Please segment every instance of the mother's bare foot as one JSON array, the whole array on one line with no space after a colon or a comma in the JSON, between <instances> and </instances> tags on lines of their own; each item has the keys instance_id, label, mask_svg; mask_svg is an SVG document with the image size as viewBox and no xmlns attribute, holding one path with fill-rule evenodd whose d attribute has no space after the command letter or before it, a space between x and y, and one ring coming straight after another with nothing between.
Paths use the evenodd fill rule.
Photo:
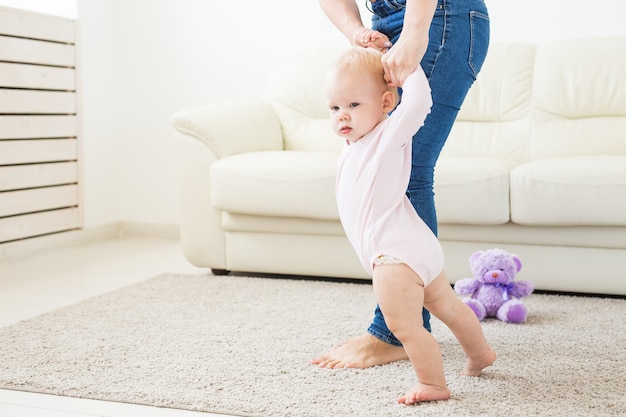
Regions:
<instances>
[{"instance_id":1,"label":"mother's bare foot","mask_svg":"<svg viewBox=\"0 0 626 417\"><path fill-rule=\"evenodd\" d=\"M466 376L479 376L482 372L483 369L491 365L495 362L496 358L496 353L492 350L490 350L481 357L477 358L468 358L463 372L461 372L461 375Z\"/></svg>"},{"instance_id":2,"label":"mother's bare foot","mask_svg":"<svg viewBox=\"0 0 626 417\"><path fill-rule=\"evenodd\" d=\"M367 333L362 335L355 337L334 348L329 352L318 358L313 359L311 363L323 368L335 369L340 368L367 368L409 358L402 346L395 346L382 341Z\"/></svg>"}]
</instances>

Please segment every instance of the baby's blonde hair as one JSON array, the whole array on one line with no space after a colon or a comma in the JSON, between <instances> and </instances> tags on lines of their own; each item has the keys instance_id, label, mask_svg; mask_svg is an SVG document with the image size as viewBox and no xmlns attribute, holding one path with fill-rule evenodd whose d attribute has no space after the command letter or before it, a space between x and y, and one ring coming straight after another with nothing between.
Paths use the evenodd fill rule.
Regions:
<instances>
[{"instance_id":1,"label":"baby's blonde hair","mask_svg":"<svg viewBox=\"0 0 626 417\"><path fill-rule=\"evenodd\" d=\"M361 73L365 72L370 74L375 80L379 81L384 88L393 93L395 100L394 107L399 99L398 89L395 87L389 87L384 77L384 68L381 59L383 55L381 52L373 48L366 48L354 46L339 56L334 67L335 71L340 72L356 72Z\"/></svg>"}]
</instances>

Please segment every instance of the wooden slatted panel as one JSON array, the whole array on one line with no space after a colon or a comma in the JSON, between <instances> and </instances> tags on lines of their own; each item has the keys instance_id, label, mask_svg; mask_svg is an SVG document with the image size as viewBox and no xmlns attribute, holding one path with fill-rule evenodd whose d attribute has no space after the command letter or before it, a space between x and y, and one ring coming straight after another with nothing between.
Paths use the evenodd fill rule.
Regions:
<instances>
[{"instance_id":1,"label":"wooden slatted panel","mask_svg":"<svg viewBox=\"0 0 626 417\"><path fill-rule=\"evenodd\" d=\"M22 90L0 89L0 113L27 114L72 114L76 112L76 100L74 92L49 91L29 90Z\"/></svg>"},{"instance_id":2,"label":"wooden slatted panel","mask_svg":"<svg viewBox=\"0 0 626 417\"><path fill-rule=\"evenodd\" d=\"M3 87L57 90L70 91L76 89L75 72L75 68L66 68L24 64L8 63L0 62L0 83Z\"/></svg>"},{"instance_id":3,"label":"wooden slatted panel","mask_svg":"<svg viewBox=\"0 0 626 417\"><path fill-rule=\"evenodd\" d=\"M4 116L0 115L0 140L7 139L40 138L75 137L77 134L77 121L76 116L70 115L66 116L62 115L54 116L27 115L19 116Z\"/></svg>"},{"instance_id":4,"label":"wooden slatted panel","mask_svg":"<svg viewBox=\"0 0 626 417\"><path fill-rule=\"evenodd\" d=\"M66 43L75 43L75 21L71 19L54 16L12 8L4 7L0 7L0 34L8 35Z\"/></svg>"},{"instance_id":5,"label":"wooden slatted panel","mask_svg":"<svg viewBox=\"0 0 626 417\"><path fill-rule=\"evenodd\" d=\"M36 141L32 140L0 141L0 165L8 165L51 162L72 161L77 159L77 143L75 139L53 139L49 140L40 140Z\"/></svg>"},{"instance_id":6,"label":"wooden slatted panel","mask_svg":"<svg viewBox=\"0 0 626 417\"><path fill-rule=\"evenodd\" d=\"M10 217L0 218L0 242L6 242L18 240L27 237L41 236L47 234L76 229L80 228L79 217L79 212L77 208L65 209Z\"/></svg>"},{"instance_id":7,"label":"wooden slatted panel","mask_svg":"<svg viewBox=\"0 0 626 417\"><path fill-rule=\"evenodd\" d=\"M4 36L0 36L0 60L3 61L57 66L68 67L75 67L75 56L74 45L68 44L62 44L29 39L15 38Z\"/></svg>"},{"instance_id":8,"label":"wooden slatted panel","mask_svg":"<svg viewBox=\"0 0 626 417\"><path fill-rule=\"evenodd\" d=\"M58 163L49 163L25 165L4 166L0 166L0 191L15 190L54 185L70 184L78 182L78 167L76 162L62 162Z\"/></svg>"},{"instance_id":9,"label":"wooden slatted panel","mask_svg":"<svg viewBox=\"0 0 626 417\"><path fill-rule=\"evenodd\" d=\"M14 191L9 191L0 193L0 217L12 216L16 215L69 207L73 207L78 205L78 190L76 185L68 185L66 186L48 187Z\"/></svg>"},{"instance_id":10,"label":"wooden slatted panel","mask_svg":"<svg viewBox=\"0 0 626 417\"><path fill-rule=\"evenodd\" d=\"M75 24L73 20L15 9L0 7L0 243L80 228L79 203L79 170L76 77Z\"/></svg>"}]
</instances>

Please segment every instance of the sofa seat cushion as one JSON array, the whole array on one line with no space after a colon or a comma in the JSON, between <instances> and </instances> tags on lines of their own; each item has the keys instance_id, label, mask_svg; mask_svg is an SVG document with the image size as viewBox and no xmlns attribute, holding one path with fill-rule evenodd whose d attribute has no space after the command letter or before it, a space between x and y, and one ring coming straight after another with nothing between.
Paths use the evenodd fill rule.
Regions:
<instances>
[{"instance_id":1,"label":"sofa seat cushion","mask_svg":"<svg viewBox=\"0 0 626 417\"><path fill-rule=\"evenodd\" d=\"M243 233L269 233L290 235L289 234L330 236L341 237L345 237L345 232L339 220L328 220L305 218L266 216L260 216L227 212L223 212L221 220L221 225L226 232Z\"/></svg>"},{"instance_id":2,"label":"sofa seat cushion","mask_svg":"<svg viewBox=\"0 0 626 417\"><path fill-rule=\"evenodd\" d=\"M228 212L261 216L269 216L339 220L335 197L335 181L337 169L338 156L336 152L289 151L265 151L239 154L216 161L211 167L211 201L215 208Z\"/></svg>"},{"instance_id":3,"label":"sofa seat cushion","mask_svg":"<svg viewBox=\"0 0 626 417\"><path fill-rule=\"evenodd\" d=\"M509 193L509 176L511 169L520 164L517 160L480 157L441 157L438 162L435 171L435 199L439 223L485 225L505 224L510 220Z\"/></svg>"},{"instance_id":4,"label":"sofa seat cushion","mask_svg":"<svg viewBox=\"0 0 626 417\"><path fill-rule=\"evenodd\" d=\"M526 163L512 170L511 175L511 204L512 220L518 224L533 225L584 225L597 226L626 225L626 155L601 155L543 159Z\"/></svg>"}]
</instances>

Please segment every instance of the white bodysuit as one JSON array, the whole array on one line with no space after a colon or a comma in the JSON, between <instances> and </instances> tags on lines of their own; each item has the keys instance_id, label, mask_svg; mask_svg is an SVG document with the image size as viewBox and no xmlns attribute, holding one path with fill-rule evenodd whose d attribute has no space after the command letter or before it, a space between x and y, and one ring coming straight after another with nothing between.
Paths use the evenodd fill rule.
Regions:
<instances>
[{"instance_id":1,"label":"white bodysuit","mask_svg":"<svg viewBox=\"0 0 626 417\"><path fill-rule=\"evenodd\" d=\"M418 66L417 70L407 78L404 84L401 102L389 117L376 126L373 130L356 142L348 142L341 153L336 181L336 197L341 221L348 238L356 251L363 266L369 274L373 275L373 263L381 255L393 257L412 268L419 276L426 286L442 273L444 260L443 251L437 238L416 212L405 193L409 184L412 158L412 137L423 124L432 104L431 91L423 70Z\"/></svg>"}]
</instances>

